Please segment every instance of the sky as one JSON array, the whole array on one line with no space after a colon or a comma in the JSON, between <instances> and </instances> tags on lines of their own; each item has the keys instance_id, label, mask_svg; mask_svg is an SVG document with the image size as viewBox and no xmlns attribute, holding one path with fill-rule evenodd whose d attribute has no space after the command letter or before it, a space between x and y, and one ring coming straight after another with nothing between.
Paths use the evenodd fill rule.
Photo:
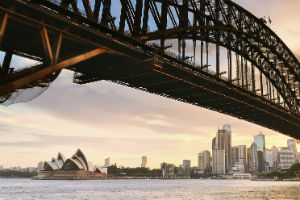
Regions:
<instances>
[{"instance_id":1,"label":"sky","mask_svg":"<svg viewBox=\"0 0 300 200\"><path fill-rule=\"evenodd\" d=\"M183 159L190 159L193 166L197 164L197 153L206 150L211 151L211 142L218 129L228 122L232 127L232 145L251 145L254 136L261 132L266 135L266 148L274 146L281 147L286 145L288 137L281 134L254 124L202 108L180 102L104 81L79 86L72 83L72 72L64 70L50 88L41 95L30 102L15 104L8 106L0 106L0 164L5 167L18 166L24 167L31 166L37 166L38 161L50 160L60 152L69 157L79 148L84 152L87 158L95 164L103 165L105 157L111 157L111 163L124 166L135 167L140 166L142 156L147 155L149 167L156 168L163 162L173 163L177 165L181 164ZM234 0L258 17L270 16L272 20L271 28L282 39L298 58L300 54L300 5L299 0L253 0L247 1L241 0ZM31 62L27 60L14 58L14 66L31 64ZM0 54L1 60L4 54Z\"/></svg>"}]
</instances>

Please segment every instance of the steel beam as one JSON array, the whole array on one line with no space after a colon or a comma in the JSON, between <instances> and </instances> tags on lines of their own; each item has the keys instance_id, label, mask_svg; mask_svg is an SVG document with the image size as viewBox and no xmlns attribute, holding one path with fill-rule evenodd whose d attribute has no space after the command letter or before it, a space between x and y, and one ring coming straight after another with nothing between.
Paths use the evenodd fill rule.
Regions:
<instances>
[{"instance_id":1,"label":"steel beam","mask_svg":"<svg viewBox=\"0 0 300 200\"><path fill-rule=\"evenodd\" d=\"M50 63L51 64L55 63L54 62L54 58L52 49L49 37L48 32L46 28L47 27L43 27L41 31L41 34L42 42L45 54L45 58L46 62Z\"/></svg>"},{"instance_id":2,"label":"steel beam","mask_svg":"<svg viewBox=\"0 0 300 200\"><path fill-rule=\"evenodd\" d=\"M7 26L8 18L8 13L5 13L3 18L2 23L0 27L0 48L2 45L3 39L5 31Z\"/></svg>"},{"instance_id":3,"label":"steel beam","mask_svg":"<svg viewBox=\"0 0 300 200\"><path fill-rule=\"evenodd\" d=\"M99 55L104 53L108 51L107 50L99 48L93 50L79 55L65 60L47 67L43 67L39 70L24 76L23 77L16 80L13 80L8 82L1 85L0 86L0 96L5 95L17 89L24 87L34 81L41 79L46 76L50 74L65 68L72 66L76 64L92 58Z\"/></svg>"}]
</instances>

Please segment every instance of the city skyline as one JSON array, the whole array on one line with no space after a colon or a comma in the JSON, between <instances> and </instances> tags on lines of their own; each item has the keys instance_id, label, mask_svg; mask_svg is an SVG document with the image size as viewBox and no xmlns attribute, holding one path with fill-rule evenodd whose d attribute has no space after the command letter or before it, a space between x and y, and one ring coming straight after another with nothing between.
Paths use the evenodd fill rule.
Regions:
<instances>
[{"instance_id":1,"label":"city skyline","mask_svg":"<svg viewBox=\"0 0 300 200\"><path fill-rule=\"evenodd\" d=\"M61 151L71 156L75 147L83 149L92 161L102 163L105 157L111 156L113 162L117 161L127 166L140 166L140 156L147 155L150 167L158 167L162 160L171 163L179 163L178 158L192 160L192 165L196 165L198 152L206 149L211 150L211 140L216 133L217 127L227 123L231 123L233 136L232 144L245 144L248 148L253 141L253 136L262 132L266 137L266 147L270 149L273 145L278 147L286 146L286 141L289 137L280 134L268 129L228 116L197 107L132 89L126 87L103 81L82 86L72 84L72 72L64 71L60 76L44 94L30 102L12 105L8 107L0 106L0 152L7 152L1 156L0 165L9 166L35 166L38 161L45 157L52 156L52 152ZM240 4L259 17L270 15L272 22L271 27L295 54L299 59L300 39L299 23L300 25L299 1L293 0L288 3L277 0L267 0L263 2L256 0L249 2L235 0ZM15 65L28 64L28 61L20 60L15 60ZM285 13L281 11L284 6Z\"/></svg>"},{"instance_id":2,"label":"city skyline","mask_svg":"<svg viewBox=\"0 0 300 200\"><path fill-rule=\"evenodd\" d=\"M151 168L159 168L159 166L157 167L149 167L148 158L148 156L142 155L144 156L140 156L140 157L142 161L139 166L124 166L123 163L119 163L117 160L113 160L111 163L110 156L103 159L103 162L95 163L91 160L89 160L93 165L98 166L108 167L112 165L123 166L120 168L135 167L143 167L143 162L145 162L145 166ZM210 156L211 155L212 155L213 150L212 148L210 149L206 149L200 150L195 154L197 154L195 159L186 159L184 158L176 162L175 161L175 166L179 166L182 165L182 162L189 161L190 163L190 167L198 167L199 165L199 154L203 154L203 152L208 152ZM255 137L260 136L264 136L260 131L260 133L256 135L255 134L252 142L250 146L243 144L233 144L232 146L233 148L237 148L241 146L245 146L246 148L250 148L251 145L255 143ZM265 148L265 150L263 151L270 150L274 147L278 148L276 149L286 148L286 146L279 146L271 145L271 147L269 148ZM10 168L21 167L20 165L16 166L6 166L0 163L1 168ZM37 166L39 165L40 162L44 162L46 160L41 160L37 162ZM37 167L35 166L22 166L22 168L35 167ZM229 126L229 130L231 128L230 124L226 124L222 127L230 125ZM300 152L300 149L298 144L297 147L297 151ZM218 131L223 129L218 128L217 132L218 134ZM287 143L291 139L287 139ZM169 163L165 161L164 161L160 161L162 162ZM233 138L231 134L231 139L235 138L234 137ZM230 160L232 159L231 157Z\"/></svg>"}]
</instances>

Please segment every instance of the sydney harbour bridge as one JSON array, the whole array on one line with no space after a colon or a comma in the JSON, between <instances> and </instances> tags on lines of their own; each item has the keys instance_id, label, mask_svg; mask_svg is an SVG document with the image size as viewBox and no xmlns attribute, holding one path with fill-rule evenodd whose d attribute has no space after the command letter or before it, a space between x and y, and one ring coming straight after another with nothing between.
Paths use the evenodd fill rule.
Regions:
<instances>
[{"instance_id":1,"label":"sydney harbour bridge","mask_svg":"<svg viewBox=\"0 0 300 200\"><path fill-rule=\"evenodd\" d=\"M290 136L300 140L300 64L292 52L270 28L264 18L258 18L231 0L0 0L0 50L6 54L1 62L0 85L0 104L9 104L24 100L29 100L44 92L58 76L63 68L74 72L73 83L82 84L104 80L112 82L206 108L257 124ZM11 66L12 56L21 56L35 61L33 66Z\"/></svg>"}]
</instances>

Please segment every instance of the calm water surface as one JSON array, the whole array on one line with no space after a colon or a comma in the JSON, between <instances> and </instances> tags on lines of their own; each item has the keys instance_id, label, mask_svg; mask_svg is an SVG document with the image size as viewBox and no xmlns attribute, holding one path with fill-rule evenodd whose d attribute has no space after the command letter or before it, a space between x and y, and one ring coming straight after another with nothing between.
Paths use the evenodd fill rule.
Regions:
<instances>
[{"instance_id":1,"label":"calm water surface","mask_svg":"<svg viewBox=\"0 0 300 200\"><path fill-rule=\"evenodd\" d=\"M118 180L84 181L34 181L27 179L0 179L0 199L3 200L79 200L114 200L121 199L125 200L150 199L170 200L189 199L228 199L232 200L237 199L275 199L282 200L287 199L296 200L300 200L300 182L254 182L247 180Z\"/></svg>"}]
</instances>

